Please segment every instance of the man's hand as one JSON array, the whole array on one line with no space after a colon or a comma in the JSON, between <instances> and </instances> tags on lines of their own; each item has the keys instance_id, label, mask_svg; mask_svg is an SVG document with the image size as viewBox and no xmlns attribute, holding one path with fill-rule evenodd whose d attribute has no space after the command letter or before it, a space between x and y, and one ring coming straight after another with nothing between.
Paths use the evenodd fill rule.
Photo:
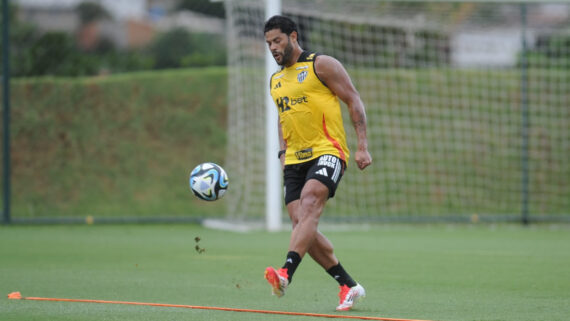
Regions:
<instances>
[{"instance_id":1,"label":"man's hand","mask_svg":"<svg viewBox=\"0 0 570 321\"><path fill-rule=\"evenodd\" d=\"M355 161L359 169L362 170L364 169L372 163L372 158L370 154L367 149L361 150L360 149L356 151L355 156Z\"/></svg>"}]
</instances>

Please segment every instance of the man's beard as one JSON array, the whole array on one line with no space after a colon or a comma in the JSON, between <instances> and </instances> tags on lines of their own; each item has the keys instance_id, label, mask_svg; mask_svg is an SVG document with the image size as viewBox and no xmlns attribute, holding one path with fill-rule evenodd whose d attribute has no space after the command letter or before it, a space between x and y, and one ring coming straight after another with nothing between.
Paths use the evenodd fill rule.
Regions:
<instances>
[{"instance_id":1,"label":"man's beard","mask_svg":"<svg viewBox=\"0 0 570 321\"><path fill-rule=\"evenodd\" d=\"M291 44L290 38L288 38L288 43L284 50L281 62L277 64L284 66L288 64L292 58L293 48Z\"/></svg>"}]
</instances>

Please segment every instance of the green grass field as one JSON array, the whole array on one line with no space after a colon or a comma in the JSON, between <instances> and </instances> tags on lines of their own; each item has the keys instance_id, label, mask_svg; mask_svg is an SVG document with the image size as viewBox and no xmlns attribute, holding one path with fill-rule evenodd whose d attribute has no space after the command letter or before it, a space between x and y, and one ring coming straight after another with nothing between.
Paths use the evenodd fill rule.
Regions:
<instances>
[{"instance_id":1,"label":"green grass field","mask_svg":"<svg viewBox=\"0 0 570 321\"><path fill-rule=\"evenodd\" d=\"M313 320L317 318L171 308L82 303L48 302L8 300L6 294L20 290L24 296L132 301L333 314L337 301L337 284L308 257L302 263L286 295L280 299L272 296L263 276L265 266L282 264L288 243L289 232L274 233L254 232L244 234L213 230L194 225L60 225L56 226L0 226L0 320ZM503 321L569 320L570 309L570 225L535 225L527 228L513 225L389 225L347 230L322 228L336 246L337 254L344 265L367 290L367 298L353 311L344 314L381 317L453 321ZM195 237L200 237L199 246L206 250L202 253L197 253Z\"/></svg>"}]
</instances>

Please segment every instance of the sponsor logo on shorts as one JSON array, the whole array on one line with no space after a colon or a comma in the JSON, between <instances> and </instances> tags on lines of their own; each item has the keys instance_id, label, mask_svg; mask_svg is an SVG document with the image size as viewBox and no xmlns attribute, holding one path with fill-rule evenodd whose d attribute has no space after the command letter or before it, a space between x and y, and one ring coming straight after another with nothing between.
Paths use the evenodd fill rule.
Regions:
<instances>
[{"instance_id":1,"label":"sponsor logo on shorts","mask_svg":"<svg viewBox=\"0 0 570 321\"><path fill-rule=\"evenodd\" d=\"M336 157L332 155L324 155L320 157L319 156L318 166L325 166L329 168L333 169L333 174L331 178L335 183L337 182L340 176L340 174L342 170L342 164L340 160ZM319 172L316 173L319 174Z\"/></svg>"}]
</instances>

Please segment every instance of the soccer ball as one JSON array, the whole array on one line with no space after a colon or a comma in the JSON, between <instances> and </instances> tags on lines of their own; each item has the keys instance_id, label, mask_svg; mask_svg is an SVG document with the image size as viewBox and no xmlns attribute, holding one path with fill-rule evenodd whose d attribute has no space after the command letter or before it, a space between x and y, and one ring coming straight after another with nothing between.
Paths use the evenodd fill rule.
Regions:
<instances>
[{"instance_id":1,"label":"soccer ball","mask_svg":"<svg viewBox=\"0 0 570 321\"><path fill-rule=\"evenodd\" d=\"M226 173L222 167L214 163L206 162L195 167L190 174L189 181L190 188L195 196L203 200L210 201L214 201L223 197L228 187L229 180Z\"/></svg>"}]
</instances>

